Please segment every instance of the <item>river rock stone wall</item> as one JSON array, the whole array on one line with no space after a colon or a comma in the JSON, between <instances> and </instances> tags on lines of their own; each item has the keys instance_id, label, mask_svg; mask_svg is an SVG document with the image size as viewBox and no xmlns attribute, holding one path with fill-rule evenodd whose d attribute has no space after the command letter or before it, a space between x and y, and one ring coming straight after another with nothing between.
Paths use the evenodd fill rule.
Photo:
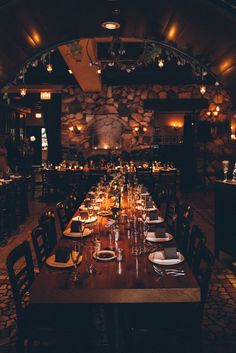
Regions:
<instances>
[{"instance_id":1,"label":"river rock stone wall","mask_svg":"<svg viewBox=\"0 0 236 353\"><path fill-rule=\"evenodd\" d=\"M103 86L102 92L96 93L85 93L78 87L68 87L64 89L62 100L62 117L61 121L62 125L61 135L63 158L69 159L72 151L80 151L87 157L107 149L130 151L146 149L152 145L154 134L155 136L154 121L154 112L143 110L143 101L148 98L157 99L177 98L181 99L202 98L198 85L174 86L148 85L142 86ZM213 178L221 168L220 164L222 159L231 157L234 153L234 147L229 141L229 131L214 127L211 140L206 143L207 159L207 168L210 178ZM208 86L204 98L209 100L209 110L213 112L218 104L221 107L218 116L208 116L206 110L199 111L199 120L212 122L212 127L219 123L226 126L229 119L229 113L231 105L229 96L225 90L214 86ZM202 159L203 149L203 143L196 143L196 152L199 151L198 166L199 171L203 173L203 163ZM145 128L145 132L139 135L134 128Z\"/></svg>"}]
</instances>

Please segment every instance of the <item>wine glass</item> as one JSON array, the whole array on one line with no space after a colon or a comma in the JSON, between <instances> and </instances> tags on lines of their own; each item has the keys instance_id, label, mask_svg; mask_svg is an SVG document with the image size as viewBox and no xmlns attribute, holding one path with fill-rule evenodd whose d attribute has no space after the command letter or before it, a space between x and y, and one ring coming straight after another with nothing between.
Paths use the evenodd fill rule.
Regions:
<instances>
[{"instance_id":1,"label":"wine glass","mask_svg":"<svg viewBox=\"0 0 236 353\"><path fill-rule=\"evenodd\" d=\"M226 160L222 161L222 162L224 174L224 180L226 183L227 179L227 175L229 168L229 161L227 160Z\"/></svg>"},{"instance_id":2,"label":"wine glass","mask_svg":"<svg viewBox=\"0 0 236 353\"><path fill-rule=\"evenodd\" d=\"M147 253L148 250L146 244L146 238L148 237L149 227L147 223L144 223L143 228L143 252L146 253Z\"/></svg>"},{"instance_id":3,"label":"wine glass","mask_svg":"<svg viewBox=\"0 0 236 353\"><path fill-rule=\"evenodd\" d=\"M77 268L79 259L82 254L82 245L81 243L77 241L73 241L72 245L71 254L71 259L73 263L74 266L73 279L76 282L79 278L79 274Z\"/></svg>"}]
</instances>

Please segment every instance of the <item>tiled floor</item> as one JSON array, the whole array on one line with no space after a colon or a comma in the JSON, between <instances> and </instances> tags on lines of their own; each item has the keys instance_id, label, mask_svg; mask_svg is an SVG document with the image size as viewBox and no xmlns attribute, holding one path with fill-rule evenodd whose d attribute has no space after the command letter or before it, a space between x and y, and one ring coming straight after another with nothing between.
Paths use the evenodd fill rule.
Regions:
<instances>
[{"instance_id":1,"label":"tiled floor","mask_svg":"<svg viewBox=\"0 0 236 353\"><path fill-rule=\"evenodd\" d=\"M236 270L232 267L231 269L228 265L226 260L221 262L216 262L211 282L208 298L205 306L203 322L203 353L236 353ZM38 216L46 207L55 208L55 203L47 204L36 199L37 200L31 202L30 215L26 224L22 226L20 233L9 239L5 245L0 248L0 345L0 353L4 352L11 353L15 352L16 325L15 320L14 305L11 296L11 290L7 280L5 264L6 257L10 250L24 239L30 239L30 234L33 227L36 226ZM207 194L193 193L188 196L188 200L192 205L195 211L194 219L194 223L198 224L204 231L207 237L207 243L212 252L214 248L214 232L213 195L210 193ZM98 345L95 345L95 352L100 351ZM105 347L101 344L101 352Z\"/></svg>"}]
</instances>

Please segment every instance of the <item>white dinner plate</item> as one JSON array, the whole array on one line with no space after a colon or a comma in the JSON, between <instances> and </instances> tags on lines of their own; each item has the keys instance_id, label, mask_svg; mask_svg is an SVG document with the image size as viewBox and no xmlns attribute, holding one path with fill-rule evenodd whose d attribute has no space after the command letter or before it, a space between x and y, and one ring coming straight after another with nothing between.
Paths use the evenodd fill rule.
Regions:
<instances>
[{"instance_id":1,"label":"white dinner plate","mask_svg":"<svg viewBox=\"0 0 236 353\"><path fill-rule=\"evenodd\" d=\"M87 224L88 223L92 223L96 221L97 219L97 217L95 216L89 217L89 218L85 220L86 219L82 219L78 216L77 216L72 219L75 221L79 221Z\"/></svg>"},{"instance_id":2,"label":"white dinner plate","mask_svg":"<svg viewBox=\"0 0 236 353\"><path fill-rule=\"evenodd\" d=\"M148 217L146 223L151 224L157 224L165 222L163 221L165 220L161 217L157 217L159 218L155 220L150 220Z\"/></svg>"},{"instance_id":3,"label":"white dinner plate","mask_svg":"<svg viewBox=\"0 0 236 353\"><path fill-rule=\"evenodd\" d=\"M94 252L93 257L97 260L106 262L109 261L114 260L116 257L116 255L114 251L110 250L99 250L101 251ZM102 256L106 256L107 255L111 257L104 257Z\"/></svg>"},{"instance_id":4,"label":"white dinner plate","mask_svg":"<svg viewBox=\"0 0 236 353\"><path fill-rule=\"evenodd\" d=\"M148 234L146 238L147 241L152 242L167 242L172 240L173 239L173 235L169 234L170 233L165 233L165 237L160 238L156 237L156 236L154 232L148 232Z\"/></svg>"},{"instance_id":5,"label":"white dinner plate","mask_svg":"<svg viewBox=\"0 0 236 353\"><path fill-rule=\"evenodd\" d=\"M113 215L111 211L101 211L97 213L99 214L98 215L106 217L111 216Z\"/></svg>"},{"instance_id":6,"label":"white dinner plate","mask_svg":"<svg viewBox=\"0 0 236 353\"><path fill-rule=\"evenodd\" d=\"M66 229L63 233L63 235L64 235L68 237L85 237L89 236L92 232L92 230L88 228L85 228L83 234L81 233L83 232L71 232L71 228Z\"/></svg>"},{"instance_id":7,"label":"white dinner plate","mask_svg":"<svg viewBox=\"0 0 236 353\"><path fill-rule=\"evenodd\" d=\"M177 252L178 259L165 259L164 252L162 249L161 251L157 251L149 254L148 259L153 263L161 265L173 265L181 263L184 261L184 256L179 252Z\"/></svg>"},{"instance_id":8,"label":"white dinner plate","mask_svg":"<svg viewBox=\"0 0 236 353\"><path fill-rule=\"evenodd\" d=\"M69 268L74 266L75 265L73 263L70 255L68 262L64 263L58 262L55 261L55 254L52 255L46 259L46 264L51 267L58 268ZM82 260L82 256L80 256L77 264L80 264Z\"/></svg>"}]
</instances>

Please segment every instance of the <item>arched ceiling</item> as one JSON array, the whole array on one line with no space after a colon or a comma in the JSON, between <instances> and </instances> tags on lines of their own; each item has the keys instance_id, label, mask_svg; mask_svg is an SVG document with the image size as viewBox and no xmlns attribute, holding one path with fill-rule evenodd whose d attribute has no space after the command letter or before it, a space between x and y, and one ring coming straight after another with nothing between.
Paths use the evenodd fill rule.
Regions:
<instances>
[{"instance_id":1,"label":"arched ceiling","mask_svg":"<svg viewBox=\"0 0 236 353\"><path fill-rule=\"evenodd\" d=\"M174 42L183 50L191 48L194 56L201 56L209 68L226 87L233 101L236 106L236 38L235 34L236 22L236 1L230 0L114 0L8 0L0 0L0 87L14 79L16 74L25 62L43 51L58 44L79 38L105 37L111 35L109 31L101 27L101 23L107 19L111 12L111 8L116 2L121 11L121 27L118 34L123 37L132 37L150 39L166 42Z\"/></svg>"}]
</instances>

